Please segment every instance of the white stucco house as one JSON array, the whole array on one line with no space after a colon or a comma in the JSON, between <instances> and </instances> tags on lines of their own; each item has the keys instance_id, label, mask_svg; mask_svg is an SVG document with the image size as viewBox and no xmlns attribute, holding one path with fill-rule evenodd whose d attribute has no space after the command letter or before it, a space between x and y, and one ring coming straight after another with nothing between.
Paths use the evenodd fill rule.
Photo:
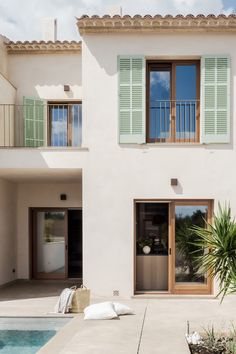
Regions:
<instances>
[{"instance_id":1,"label":"white stucco house","mask_svg":"<svg viewBox=\"0 0 236 354\"><path fill-rule=\"evenodd\" d=\"M218 203L229 201L236 216L236 171L235 167L236 153L235 141L236 137L235 79L236 75L236 15L202 16L105 16L83 16L76 21L82 41L62 42L55 40L55 32L48 32L52 41L13 42L1 36L0 44L0 286L19 279L79 279L97 295L129 297L140 294L215 294L217 287L207 274L201 274L188 253L181 251L181 246L187 239L188 226L203 224L203 217L210 221Z\"/></svg>"}]
</instances>

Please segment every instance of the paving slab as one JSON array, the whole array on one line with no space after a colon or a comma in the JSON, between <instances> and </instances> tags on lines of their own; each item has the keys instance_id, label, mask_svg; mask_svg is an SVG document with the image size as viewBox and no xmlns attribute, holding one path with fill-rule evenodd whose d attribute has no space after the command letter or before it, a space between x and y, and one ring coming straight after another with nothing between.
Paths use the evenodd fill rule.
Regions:
<instances>
[{"instance_id":1,"label":"paving slab","mask_svg":"<svg viewBox=\"0 0 236 354\"><path fill-rule=\"evenodd\" d=\"M187 321L189 321L191 329L201 331L213 324L219 328L227 329L232 322L236 322L235 310L236 304L236 296L227 296L222 304L216 299L209 297L197 297L176 298L166 297L147 298L137 297L133 299L115 299L129 306L134 309L135 315L123 316L116 320L98 321L84 321L82 313L74 316L38 353L42 354L72 354L76 353L89 354L121 354L173 354L189 354L184 336L187 329ZM0 316L52 316L52 311L60 293L63 288L70 285L64 282L52 283L29 283L25 284L17 283L6 288L0 290ZM114 301L115 298L93 298L91 302Z\"/></svg>"}]
</instances>

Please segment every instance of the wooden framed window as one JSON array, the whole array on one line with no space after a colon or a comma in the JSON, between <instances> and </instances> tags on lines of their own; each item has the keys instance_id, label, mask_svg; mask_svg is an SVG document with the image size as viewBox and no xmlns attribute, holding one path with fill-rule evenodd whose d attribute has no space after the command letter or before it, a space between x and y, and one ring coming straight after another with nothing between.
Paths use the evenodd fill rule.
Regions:
<instances>
[{"instance_id":1,"label":"wooden framed window","mask_svg":"<svg viewBox=\"0 0 236 354\"><path fill-rule=\"evenodd\" d=\"M82 102L50 102L48 105L48 117L49 115L48 124L48 145L61 147L66 146L72 146L77 147L81 146L82 140Z\"/></svg>"},{"instance_id":2,"label":"wooden framed window","mask_svg":"<svg viewBox=\"0 0 236 354\"><path fill-rule=\"evenodd\" d=\"M175 200L155 199L141 200L134 200L134 263L134 293L201 294L211 294L213 289L212 284L212 278L209 272L203 273L200 266L196 262L196 256L201 254L204 251L196 245L198 237L191 229L194 226L208 227L205 221L212 223L212 218L213 200Z\"/></svg>"},{"instance_id":3,"label":"wooden framed window","mask_svg":"<svg viewBox=\"0 0 236 354\"><path fill-rule=\"evenodd\" d=\"M199 142L200 136L200 125L199 121L200 113L200 61L196 60L192 61L178 61L148 61L146 69L146 83L146 126L147 142L151 143L156 142Z\"/></svg>"}]
</instances>

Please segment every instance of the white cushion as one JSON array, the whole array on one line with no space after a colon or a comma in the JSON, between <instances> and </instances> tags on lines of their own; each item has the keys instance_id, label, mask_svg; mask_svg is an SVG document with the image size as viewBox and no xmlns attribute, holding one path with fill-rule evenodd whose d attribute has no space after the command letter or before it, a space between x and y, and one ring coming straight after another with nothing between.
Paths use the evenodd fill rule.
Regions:
<instances>
[{"instance_id":1,"label":"white cushion","mask_svg":"<svg viewBox=\"0 0 236 354\"><path fill-rule=\"evenodd\" d=\"M113 302L114 307L115 311L119 317L119 315L125 315L134 314L133 310L127 306L117 302Z\"/></svg>"},{"instance_id":2,"label":"white cushion","mask_svg":"<svg viewBox=\"0 0 236 354\"><path fill-rule=\"evenodd\" d=\"M99 303L91 305L85 308L84 311L85 316L84 319L87 320L94 320L111 319L116 318L118 317L116 312L115 312L113 303L111 302L102 302L104 303Z\"/></svg>"}]
</instances>

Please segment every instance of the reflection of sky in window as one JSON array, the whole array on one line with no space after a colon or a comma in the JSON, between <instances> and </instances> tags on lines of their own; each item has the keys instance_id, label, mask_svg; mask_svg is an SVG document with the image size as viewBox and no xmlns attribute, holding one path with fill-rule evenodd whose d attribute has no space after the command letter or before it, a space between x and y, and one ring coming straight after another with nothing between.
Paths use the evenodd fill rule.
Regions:
<instances>
[{"instance_id":1,"label":"reflection of sky in window","mask_svg":"<svg viewBox=\"0 0 236 354\"><path fill-rule=\"evenodd\" d=\"M150 74L150 138L168 138L169 134L170 126L170 101L169 103L170 97L170 71L151 71Z\"/></svg>"},{"instance_id":2,"label":"reflection of sky in window","mask_svg":"<svg viewBox=\"0 0 236 354\"><path fill-rule=\"evenodd\" d=\"M71 107L72 113L72 146L80 146L82 143L82 105L80 104L76 104Z\"/></svg>"},{"instance_id":3,"label":"reflection of sky in window","mask_svg":"<svg viewBox=\"0 0 236 354\"><path fill-rule=\"evenodd\" d=\"M51 146L68 146L68 130L67 132L69 114L71 114L72 126L72 146L80 146L82 142L82 104L75 104L73 105L56 105L52 106L51 110Z\"/></svg>"},{"instance_id":4,"label":"reflection of sky in window","mask_svg":"<svg viewBox=\"0 0 236 354\"><path fill-rule=\"evenodd\" d=\"M193 138L196 128L196 74L196 65L177 65L176 68L176 101L182 101L176 104L176 132L178 133L177 138L184 138L184 134L180 134L188 132L190 138Z\"/></svg>"},{"instance_id":5,"label":"reflection of sky in window","mask_svg":"<svg viewBox=\"0 0 236 354\"><path fill-rule=\"evenodd\" d=\"M51 127L51 145L54 146L67 146L67 120L68 110L67 106L53 106L52 110L51 121L52 126Z\"/></svg>"},{"instance_id":6,"label":"reflection of sky in window","mask_svg":"<svg viewBox=\"0 0 236 354\"><path fill-rule=\"evenodd\" d=\"M194 212L198 211L199 210L204 214L208 213L207 212L207 206L203 206L200 205L196 206L176 206L175 209L175 215L178 217L192 216Z\"/></svg>"},{"instance_id":7,"label":"reflection of sky in window","mask_svg":"<svg viewBox=\"0 0 236 354\"><path fill-rule=\"evenodd\" d=\"M194 138L196 130L196 82L197 74L196 65L176 65L176 72L175 93L177 102L176 103L176 139L187 138ZM170 127L171 101L170 78L170 71L160 69L155 71L150 71L150 138L165 139L169 137Z\"/></svg>"},{"instance_id":8,"label":"reflection of sky in window","mask_svg":"<svg viewBox=\"0 0 236 354\"><path fill-rule=\"evenodd\" d=\"M177 65L176 68L176 100L196 100L196 65Z\"/></svg>"},{"instance_id":9,"label":"reflection of sky in window","mask_svg":"<svg viewBox=\"0 0 236 354\"><path fill-rule=\"evenodd\" d=\"M170 98L170 72L168 71L151 71L150 74L150 96L152 104L155 104L156 99L157 100L169 100Z\"/></svg>"}]
</instances>

